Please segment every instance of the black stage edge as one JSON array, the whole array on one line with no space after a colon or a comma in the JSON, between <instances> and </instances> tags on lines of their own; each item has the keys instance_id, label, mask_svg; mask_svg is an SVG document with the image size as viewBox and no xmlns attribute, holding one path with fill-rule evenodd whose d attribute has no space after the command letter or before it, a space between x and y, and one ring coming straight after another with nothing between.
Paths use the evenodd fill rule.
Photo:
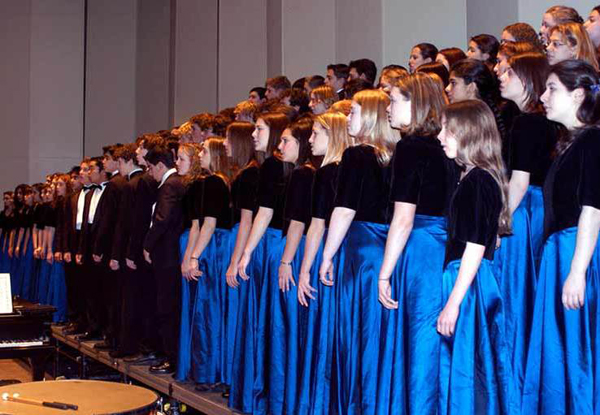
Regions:
<instances>
[{"instance_id":1,"label":"black stage edge","mask_svg":"<svg viewBox=\"0 0 600 415\"><path fill-rule=\"evenodd\" d=\"M134 379L152 389L208 415L231 415L239 413L228 408L226 399L222 398L221 393L211 392L195 392L193 383L183 383L175 381L171 375L157 375L149 372L149 366L136 366L128 364L121 359L114 359L109 356L107 351L99 351L93 348L95 341L89 341L81 342L72 335L64 335L61 326L52 326L52 337L58 342L78 351L82 354L94 360L102 363L130 378ZM85 369L83 369L81 378L86 378ZM61 345L57 344L57 354Z\"/></svg>"}]
</instances>

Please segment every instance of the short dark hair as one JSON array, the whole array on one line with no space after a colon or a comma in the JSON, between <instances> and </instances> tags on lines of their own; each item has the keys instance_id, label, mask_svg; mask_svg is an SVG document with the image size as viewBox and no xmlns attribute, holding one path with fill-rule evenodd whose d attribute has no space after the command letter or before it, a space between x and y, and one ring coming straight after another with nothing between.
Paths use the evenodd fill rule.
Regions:
<instances>
[{"instance_id":1,"label":"short dark hair","mask_svg":"<svg viewBox=\"0 0 600 415\"><path fill-rule=\"evenodd\" d=\"M438 53L438 50L436 46L430 43L421 43L416 45L412 48L418 48L420 51L422 58L425 59L430 58L434 62Z\"/></svg>"},{"instance_id":2,"label":"short dark hair","mask_svg":"<svg viewBox=\"0 0 600 415\"><path fill-rule=\"evenodd\" d=\"M265 98L266 88L262 87L253 87L249 92L249 93L256 92L261 100Z\"/></svg>"},{"instance_id":3,"label":"short dark hair","mask_svg":"<svg viewBox=\"0 0 600 415\"><path fill-rule=\"evenodd\" d=\"M77 166L73 166L69 171L70 176L71 175L75 174L79 175L80 173L81 168L78 164Z\"/></svg>"},{"instance_id":4,"label":"short dark hair","mask_svg":"<svg viewBox=\"0 0 600 415\"><path fill-rule=\"evenodd\" d=\"M421 65L417 68L415 72L419 73L434 74L438 76L443 83L444 87L448 86L449 82L449 72L443 64L439 62L432 62Z\"/></svg>"},{"instance_id":5,"label":"short dark hair","mask_svg":"<svg viewBox=\"0 0 600 415\"><path fill-rule=\"evenodd\" d=\"M487 53L489 56L486 62L490 64L495 64L498 51L500 43L498 41L494 36L487 34L481 34L471 38L471 42L472 41L477 44L479 50L483 53Z\"/></svg>"},{"instance_id":6,"label":"short dark hair","mask_svg":"<svg viewBox=\"0 0 600 415\"><path fill-rule=\"evenodd\" d=\"M214 129L216 123L214 115L209 113L201 113L195 115L190 118L189 122L192 124L196 124L200 130L205 130Z\"/></svg>"},{"instance_id":7,"label":"short dark hair","mask_svg":"<svg viewBox=\"0 0 600 415\"><path fill-rule=\"evenodd\" d=\"M292 89L290 95L290 106L294 107L298 106L299 108L298 113L302 114L306 113L310 111L309 104L310 99L306 93L303 89Z\"/></svg>"},{"instance_id":8,"label":"short dark hair","mask_svg":"<svg viewBox=\"0 0 600 415\"><path fill-rule=\"evenodd\" d=\"M450 68L457 62L467 58L466 54L459 48L455 47L452 47L438 50L438 54L442 54L448 62Z\"/></svg>"},{"instance_id":9,"label":"short dark hair","mask_svg":"<svg viewBox=\"0 0 600 415\"><path fill-rule=\"evenodd\" d=\"M308 84L312 91L312 89L316 88L325 84L325 80L323 76L319 75L314 75L305 78L305 82L308 83Z\"/></svg>"},{"instance_id":10,"label":"short dark hair","mask_svg":"<svg viewBox=\"0 0 600 415\"><path fill-rule=\"evenodd\" d=\"M332 70L336 78L338 78L347 79L349 75L349 69L348 65L344 64L331 64L327 66L327 70Z\"/></svg>"},{"instance_id":11,"label":"short dark hair","mask_svg":"<svg viewBox=\"0 0 600 415\"><path fill-rule=\"evenodd\" d=\"M115 153L117 149L123 146L123 144L119 143L114 144L102 147L103 153L103 155L108 155L112 158L116 157L115 156Z\"/></svg>"},{"instance_id":12,"label":"short dark hair","mask_svg":"<svg viewBox=\"0 0 600 415\"><path fill-rule=\"evenodd\" d=\"M345 85L344 90L346 99L352 99L355 94L363 90L371 89L373 88L373 84L361 78L357 78L349 81Z\"/></svg>"},{"instance_id":13,"label":"short dark hair","mask_svg":"<svg viewBox=\"0 0 600 415\"><path fill-rule=\"evenodd\" d=\"M135 143L129 143L119 147L115 152L114 159L122 159L126 161L132 160L136 163L136 151L137 147Z\"/></svg>"},{"instance_id":14,"label":"short dark hair","mask_svg":"<svg viewBox=\"0 0 600 415\"><path fill-rule=\"evenodd\" d=\"M376 65L372 60L365 58L361 59L355 60L349 63L349 69L354 68L359 75L360 76L364 74L367 80L372 84L374 84L376 79L377 69Z\"/></svg>"},{"instance_id":15,"label":"short dark hair","mask_svg":"<svg viewBox=\"0 0 600 415\"><path fill-rule=\"evenodd\" d=\"M103 158L101 157L93 157L89 160L88 164L94 164L99 167L98 168L100 172L104 171Z\"/></svg>"},{"instance_id":16,"label":"short dark hair","mask_svg":"<svg viewBox=\"0 0 600 415\"><path fill-rule=\"evenodd\" d=\"M171 168L175 166L174 154L172 150L166 142L161 144L156 145L151 149L148 152L145 157L147 163L151 164L155 166L162 162L167 168Z\"/></svg>"},{"instance_id":17,"label":"short dark hair","mask_svg":"<svg viewBox=\"0 0 600 415\"><path fill-rule=\"evenodd\" d=\"M281 76L271 77L273 78L268 78L265 84L266 87L272 87L273 89L280 90L290 89L291 88L291 84L289 80L286 76L280 75Z\"/></svg>"}]
</instances>

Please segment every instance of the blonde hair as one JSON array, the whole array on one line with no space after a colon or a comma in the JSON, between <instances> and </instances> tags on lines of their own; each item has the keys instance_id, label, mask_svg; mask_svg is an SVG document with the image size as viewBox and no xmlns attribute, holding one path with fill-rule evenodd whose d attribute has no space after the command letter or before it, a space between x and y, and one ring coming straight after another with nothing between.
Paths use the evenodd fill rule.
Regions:
<instances>
[{"instance_id":1,"label":"blonde hair","mask_svg":"<svg viewBox=\"0 0 600 415\"><path fill-rule=\"evenodd\" d=\"M231 176L231 170L229 160L224 143L224 139L221 137L211 137L204 141L204 150L208 151L210 155L210 163L209 168L212 173L220 176L229 184Z\"/></svg>"},{"instance_id":2,"label":"blonde hair","mask_svg":"<svg viewBox=\"0 0 600 415\"><path fill-rule=\"evenodd\" d=\"M234 113L237 117L238 115L245 116L255 121L256 119L256 115L258 114L259 110L258 106L250 101L246 100L241 102L237 104L234 110Z\"/></svg>"},{"instance_id":3,"label":"blonde hair","mask_svg":"<svg viewBox=\"0 0 600 415\"><path fill-rule=\"evenodd\" d=\"M330 86L325 85L312 89L311 93L318 101L323 102L327 109L331 107L337 100L338 96L334 90Z\"/></svg>"},{"instance_id":4,"label":"blonde hair","mask_svg":"<svg viewBox=\"0 0 600 415\"><path fill-rule=\"evenodd\" d=\"M356 137L361 143L371 145L375 147L378 160L381 165L386 166L390 161L393 153L395 149L395 145L400 138L398 133L391 128L388 119L386 109L390 102L388 95L382 91L378 90L363 90L354 95L353 99L361 108L361 128Z\"/></svg>"},{"instance_id":5,"label":"blonde hair","mask_svg":"<svg viewBox=\"0 0 600 415\"><path fill-rule=\"evenodd\" d=\"M335 103L329 108L328 112L338 112L346 116L350 115L351 109L352 100L346 99L347 100L342 100Z\"/></svg>"},{"instance_id":6,"label":"blonde hair","mask_svg":"<svg viewBox=\"0 0 600 415\"><path fill-rule=\"evenodd\" d=\"M333 163L338 163L341 159L345 149L354 145L354 141L352 137L348 135L347 128L347 120L346 116L340 113L332 112L319 115L315 118L315 122L327 131L329 139L326 153L325 154L321 166Z\"/></svg>"},{"instance_id":7,"label":"blonde hair","mask_svg":"<svg viewBox=\"0 0 600 415\"><path fill-rule=\"evenodd\" d=\"M203 175L203 171L201 165L200 158L200 154L202 150L203 146L197 143L184 143L179 145L178 150L185 153L189 157L190 161L190 168L187 174L183 177L184 184L188 185L193 182L201 179Z\"/></svg>"},{"instance_id":8,"label":"blonde hair","mask_svg":"<svg viewBox=\"0 0 600 415\"><path fill-rule=\"evenodd\" d=\"M451 104L443 110L443 115L445 126L456 138L458 142L458 152L456 160L458 164L465 166L471 165L483 169L493 177L501 190L502 202L502 209L498 221L498 233L502 235L511 234L512 220L508 203L508 183L505 172L505 168L502 156L502 142L498 131L493 113L483 101L477 100L466 100Z\"/></svg>"},{"instance_id":9,"label":"blonde hair","mask_svg":"<svg viewBox=\"0 0 600 415\"><path fill-rule=\"evenodd\" d=\"M397 80L396 86L399 90L400 94L411 101L411 120L409 125L401 129L403 134L427 136L437 136L441 128L441 122L440 118L442 110L448 103L441 80L437 77L433 77L427 74L418 72Z\"/></svg>"},{"instance_id":10,"label":"blonde hair","mask_svg":"<svg viewBox=\"0 0 600 415\"><path fill-rule=\"evenodd\" d=\"M561 5L553 6L546 10L545 14L550 14L553 18L557 25L566 23L570 22L583 24L583 19L575 9L571 7Z\"/></svg>"},{"instance_id":11,"label":"blonde hair","mask_svg":"<svg viewBox=\"0 0 600 415\"><path fill-rule=\"evenodd\" d=\"M576 49L575 58L586 62L593 66L596 71L600 70L596 56L596 50L585 28L579 23L568 22L568 23L559 24L550 29L549 34L551 35L555 32L560 33L564 42L570 47Z\"/></svg>"}]
</instances>

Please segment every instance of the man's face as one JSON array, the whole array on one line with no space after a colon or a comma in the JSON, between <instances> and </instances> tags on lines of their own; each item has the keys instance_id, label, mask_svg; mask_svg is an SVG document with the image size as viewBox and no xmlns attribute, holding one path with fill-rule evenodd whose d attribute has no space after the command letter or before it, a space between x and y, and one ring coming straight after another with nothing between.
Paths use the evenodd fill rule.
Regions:
<instances>
[{"instance_id":1,"label":"man's face","mask_svg":"<svg viewBox=\"0 0 600 415\"><path fill-rule=\"evenodd\" d=\"M92 162L94 163L90 163L89 170L89 178L92 183L99 184L101 183L103 178L100 166L97 165L96 162Z\"/></svg>"},{"instance_id":2,"label":"man's face","mask_svg":"<svg viewBox=\"0 0 600 415\"><path fill-rule=\"evenodd\" d=\"M111 155L107 153L107 154L104 155L103 160L104 169L109 172L114 172L112 171L118 170L118 163L113 159Z\"/></svg>"}]
</instances>

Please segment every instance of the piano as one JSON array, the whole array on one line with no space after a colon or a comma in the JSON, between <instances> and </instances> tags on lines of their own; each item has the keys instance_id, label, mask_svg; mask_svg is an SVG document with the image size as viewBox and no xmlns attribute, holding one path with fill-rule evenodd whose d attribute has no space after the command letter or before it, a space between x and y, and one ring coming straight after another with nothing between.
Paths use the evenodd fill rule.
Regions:
<instances>
[{"instance_id":1,"label":"piano","mask_svg":"<svg viewBox=\"0 0 600 415\"><path fill-rule=\"evenodd\" d=\"M54 350L54 346L50 343L50 324L56 308L52 306L32 303L21 299L15 299L13 303L13 312L9 314L0 314L0 359L28 358L31 365L33 381L43 380L44 375L45 361Z\"/></svg>"}]
</instances>

